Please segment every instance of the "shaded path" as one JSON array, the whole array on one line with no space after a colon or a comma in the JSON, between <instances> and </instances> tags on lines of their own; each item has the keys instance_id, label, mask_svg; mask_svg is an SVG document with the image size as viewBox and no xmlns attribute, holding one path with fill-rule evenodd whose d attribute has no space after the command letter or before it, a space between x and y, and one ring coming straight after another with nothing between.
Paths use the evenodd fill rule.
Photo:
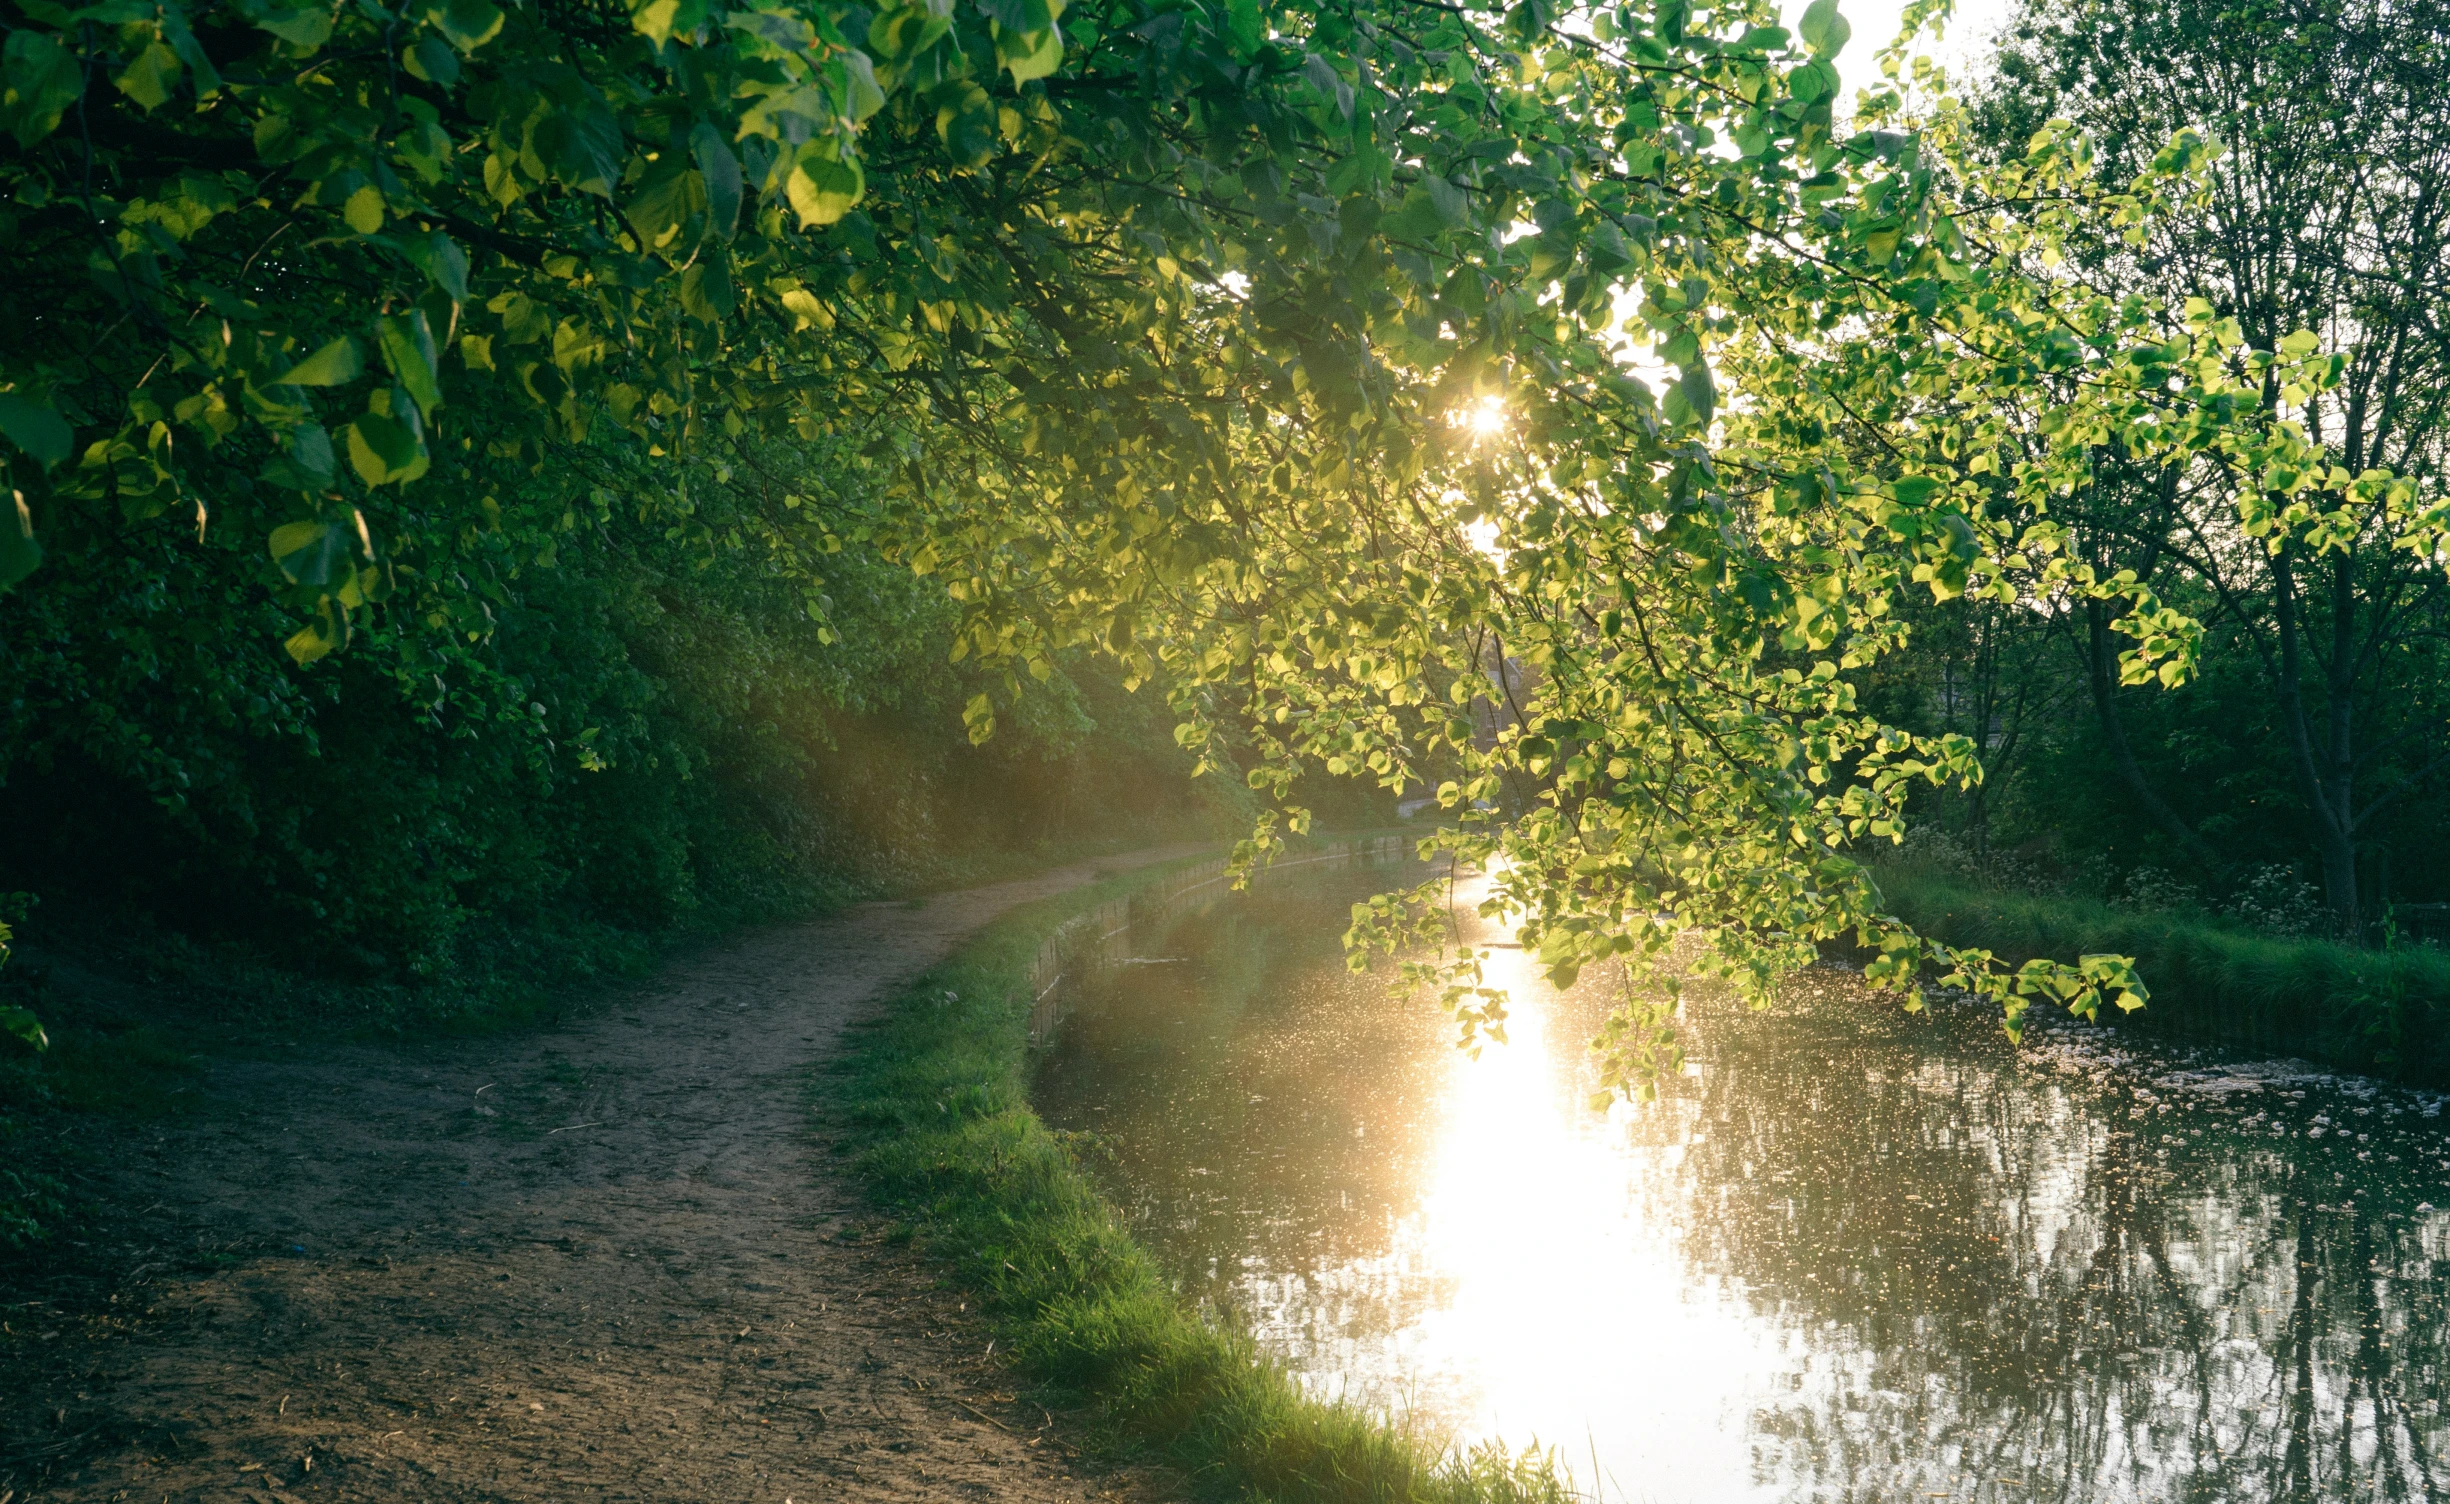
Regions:
<instances>
[{"instance_id":1,"label":"shaded path","mask_svg":"<svg viewBox=\"0 0 2450 1504\"><path fill-rule=\"evenodd\" d=\"M902 1249L860 1236L857 1194L806 1125L807 1072L865 1006L1005 909L1174 852L1145 852L907 905L874 904L682 961L571 1026L502 1041L301 1051L297 1061L214 1061L205 1088L213 1106L189 1120L129 1127L105 1192L130 1271L80 1312L16 1309L0 1342L0 1500L77 1500L790 1501L1157 1498L1150 1479L1073 1468L1036 1412L1012 1403L967 1316Z\"/></svg>"}]
</instances>

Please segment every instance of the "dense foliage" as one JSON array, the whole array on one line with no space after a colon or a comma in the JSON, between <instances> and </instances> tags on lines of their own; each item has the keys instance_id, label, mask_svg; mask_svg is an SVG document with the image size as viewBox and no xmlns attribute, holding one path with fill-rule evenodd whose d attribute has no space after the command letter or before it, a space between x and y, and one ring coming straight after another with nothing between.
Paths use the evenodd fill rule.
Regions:
<instances>
[{"instance_id":1,"label":"dense foliage","mask_svg":"<svg viewBox=\"0 0 2450 1504\"><path fill-rule=\"evenodd\" d=\"M1094 662L1050 684L1007 738L970 748L959 715L975 684L946 661L955 612L940 589L869 557L840 555L829 574L829 615L846 640L825 644L797 589L742 552L698 546L622 516L601 490L541 567L507 570L486 596L494 627L450 669L435 665L416 636L380 621L345 652L302 675L280 655L261 612L215 613L227 555L180 561L131 600L78 556L55 559L45 590L21 592L16 641L29 647L9 729L21 751L0 799L0 853L13 882L50 894L53 928L72 909L146 913L170 929L264 940L298 964L446 980L500 947L507 928L652 932L781 916L871 891L958 878L963 866L1128 821L1183 822L1195 802L1161 707L1132 699ZM747 509L742 486L707 487L693 501L698 521L721 527ZM272 705L288 725L273 733L230 704L240 694ZM79 624L106 611L122 626L98 641Z\"/></svg>"},{"instance_id":2,"label":"dense foliage","mask_svg":"<svg viewBox=\"0 0 2450 1504\"><path fill-rule=\"evenodd\" d=\"M2450 766L2450 663L2443 659L2450 584L2436 560L2400 546L2402 529L2382 498L2342 509L2323 527L2253 533L2236 494L2252 477L2189 457L2149 459L2108 450L2060 509L2077 552L2100 569L2129 569L2204 626L2196 682L2180 695L2121 689L2115 658L2125 644L2098 603L2046 599L1928 612L1915 664L1892 674L1890 709L1912 724L1984 737L1991 786L1936 814L1978 846L2039 847L2064 867L2157 868L2218 901L2280 867L2318 881L2339 933L2370 930L2391 901L2450 897L2438 793ZM2340 381L2301 417L2351 471L2379 464L2437 490L2450 433L2450 292L2438 275L2450 222L2450 100L2441 69L2450 16L2441 6L2307 0L2129 6L2090 0L2028 0L2005 30L1970 124L1983 152L2007 162L2051 119L2071 119L2099 141L2098 180L2125 182L2176 128L2198 126L2225 143L2194 206L2156 221L2137 245L2071 245L2084 276L2111 291L2169 306L2197 297L2263 345L2308 328L2345 358Z\"/></svg>"},{"instance_id":3,"label":"dense foliage","mask_svg":"<svg viewBox=\"0 0 2450 1504\"><path fill-rule=\"evenodd\" d=\"M1601 958L1653 959L1685 929L1715 934L1721 967L1756 985L1856 930L1892 979L1934 959L2006 1002L2141 1000L2121 957L1996 972L1985 955L1935 949L1885 914L1852 849L1897 834L1909 784L1979 777L1973 739L1915 734L1866 710L1856 680L1908 640L1907 599L2083 601L2125 636L2121 681L2183 680L2200 632L2139 574L2094 562L2060 516L2108 463L2220 469L2242 534L2323 552L2369 536L2431 567L2443 514L2379 462L2351 471L2295 421L2343 370L2308 330L2253 330L2211 304L2121 294L2064 247L2148 243L2165 216L2201 203L2220 153L2184 131L2106 187L2089 145L2055 123L2004 164L1970 153L1952 105L1909 128L1889 87L1844 129L1831 58L1849 39L1833 0L1815 0L1791 32L1769 4L1476 8L1399 0L786 3L716 15L689 0L615 8L441 0L420 8L17 0L5 51L13 290L0 391L17 510L8 611L70 640L53 703L105 704L125 650L191 660L193 677L145 715L40 713L17 746L108 747L156 802L213 773L211 722L302 745L306 700L469 698L494 725L522 714L503 581L557 573L597 518L797 601L821 646L849 632L837 599L866 556L942 579L981 737L1086 648L1164 690L1204 768L1239 773L1303 824L1302 770L1440 789L1457 851L1502 863L1501 895L1560 979ZM361 798L384 753L264 785L278 819ZM1358 945L1436 928L1426 893L1364 914ZM589 720L534 699L552 757L585 763ZM1627 1077L1658 1063L1658 1019L1627 1017L1612 1044ZM1502 1021L1466 953L1443 978L1468 1023ZM296 666L223 646L273 624ZM588 585L552 583L552 618L585 611ZM169 594L183 605L168 631L136 608Z\"/></svg>"}]
</instances>

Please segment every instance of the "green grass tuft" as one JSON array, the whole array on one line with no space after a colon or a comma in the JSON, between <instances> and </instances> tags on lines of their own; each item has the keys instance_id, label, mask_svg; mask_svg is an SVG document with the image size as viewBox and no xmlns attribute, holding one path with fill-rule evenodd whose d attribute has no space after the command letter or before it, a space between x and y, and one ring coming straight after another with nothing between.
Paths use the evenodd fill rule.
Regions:
<instances>
[{"instance_id":1,"label":"green grass tuft","mask_svg":"<svg viewBox=\"0 0 2450 1504\"><path fill-rule=\"evenodd\" d=\"M1558 1504L1572 1497L1548 1457L1487 1448L1444 1450L1354 1409L1310 1399L1241 1332L1209 1322L1191 1310L1028 1104L1025 973L1039 942L1059 918L1123 894L1157 874L1107 882L1010 916L895 997L876 1020L855 1032L822 1107L832 1129L847 1136L871 1192L980 1303L1025 1376L1089 1412L1093 1443L1182 1468L1206 1495L1311 1504Z\"/></svg>"},{"instance_id":2,"label":"green grass tuft","mask_svg":"<svg viewBox=\"0 0 2450 1504\"><path fill-rule=\"evenodd\" d=\"M2320 939L2278 938L2248 933L2198 913L2133 911L2086 899L1983 890L1913 866L1880 867L1875 875L1892 911L1924 933L1956 946L1985 948L2013 963L2040 956L2070 959L2082 953L2113 952L2134 956L2152 997L2133 1022L2159 1031L2310 1058L2331 1065L2438 1085L2450 1082L2450 954L2424 948L2378 951Z\"/></svg>"}]
</instances>

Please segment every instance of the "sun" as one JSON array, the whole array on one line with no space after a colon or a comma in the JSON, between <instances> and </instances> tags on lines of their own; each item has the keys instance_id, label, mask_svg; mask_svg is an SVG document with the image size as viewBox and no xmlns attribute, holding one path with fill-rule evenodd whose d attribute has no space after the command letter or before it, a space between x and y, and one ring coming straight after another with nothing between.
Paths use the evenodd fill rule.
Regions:
<instances>
[{"instance_id":1,"label":"sun","mask_svg":"<svg viewBox=\"0 0 2450 1504\"><path fill-rule=\"evenodd\" d=\"M1455 426L1468 429L1477 437L1490 437L1503 432L1508 425L1509 416L1502 398L1492 395L1481 399L1474 405L1458 409L1450 414L1450 420Z\"/></svg>"}]
</instances>

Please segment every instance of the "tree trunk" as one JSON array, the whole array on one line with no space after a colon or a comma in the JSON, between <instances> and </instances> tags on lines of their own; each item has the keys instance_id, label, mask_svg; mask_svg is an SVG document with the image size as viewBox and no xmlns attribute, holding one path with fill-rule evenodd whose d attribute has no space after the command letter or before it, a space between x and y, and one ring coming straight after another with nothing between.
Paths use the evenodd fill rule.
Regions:
<instances>
[{"instance_id":1,"label":"tree trunk","mask_svg":"<svg viewBox=\"0 0 2450 1504\"><path fill-rule=\"evenodd\" d=\"M2304 695L2304 644L2292 550L2284 548L2272 560L2275 615L2280 651L2277 667L2281 720L2291 748L2295 769L2313 819L2326 900L2343 938L2353 941L2361 937L2353 816L2353 558L2343 552L2332 560L2332 653L2325 684L2325 744L2318 746L2308 723Z\"/></svg>"},{"instance_id":2,"label":"tree trunk","mask_svg":"<svg viewBox=\"0 0 2450 1504\"><path fill-rule=\"evenodd\" d=\"M2219 857L2191 826L2151 788L2134 756L2116 707L2116 654L2109 640L2106 605L2098 601L2087 601L2087 651L2089 675L2096 711L2119 776L2137 805L2209 875L2221 865Z\"/></svg>"}]
</instances>

